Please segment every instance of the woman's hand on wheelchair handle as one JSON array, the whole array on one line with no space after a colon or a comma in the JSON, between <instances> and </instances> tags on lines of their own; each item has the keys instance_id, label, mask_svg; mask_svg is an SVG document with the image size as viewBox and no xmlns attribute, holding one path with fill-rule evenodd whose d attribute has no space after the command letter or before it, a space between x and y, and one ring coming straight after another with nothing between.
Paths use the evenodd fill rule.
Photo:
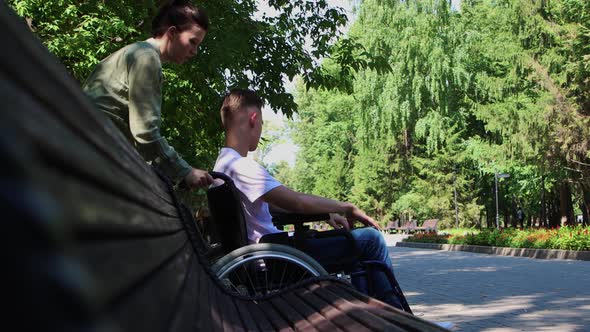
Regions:
<instances>
[{"instance_id":1,"label":"woman's hand on wheelchair handle","mask_svg":"<svg viewBox=\"0 0 590 332\"><path fill-rule=\"evenodd\" d=\"M193 168L185 177L183 183L191 189L200 188L205 188L213 183L213 178L207 171Z\"/></svg>"}]
</instances>

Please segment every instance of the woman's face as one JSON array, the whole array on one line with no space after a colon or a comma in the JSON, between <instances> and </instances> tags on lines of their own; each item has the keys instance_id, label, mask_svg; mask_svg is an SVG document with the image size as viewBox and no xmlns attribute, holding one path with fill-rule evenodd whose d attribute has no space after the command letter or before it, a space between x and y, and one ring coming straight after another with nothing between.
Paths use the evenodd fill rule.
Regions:
<instances>
[{"instance_id":1,"label":"woman's face","mask_svg":"<svg viewBox=\"0 0 590 332\"><path fill-rule=\"evenodd\" d=\"M197 54L197 50L206 35L206 31L196 24L193 24L187 29L180 31L176 28L169 29L167 33L169 38L168 46L166 49L167 53L165 57L170 62L178 64L181 64L187 61L192 57Z\"/></svg>"}]
</instances>

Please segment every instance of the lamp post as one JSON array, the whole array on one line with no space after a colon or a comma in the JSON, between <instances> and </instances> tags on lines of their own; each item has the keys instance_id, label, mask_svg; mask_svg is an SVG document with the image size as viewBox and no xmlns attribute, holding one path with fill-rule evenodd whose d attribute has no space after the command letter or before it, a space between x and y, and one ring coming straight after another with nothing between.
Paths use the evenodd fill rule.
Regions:
<instances>
[{"instance_id":1,"label":"lamp post","mask_svg":"<svg viewBox=\"0 0 590 332\"><path fill-rule=\"evenodd\" d=\"M498 198L498 178L506 178L510 177L510 175L505 173L500 173L496 172L495 175L495 188L496 208L496 226L498 230L500 228L499 223L499 217Z\"/></svg>"}]
</instances>

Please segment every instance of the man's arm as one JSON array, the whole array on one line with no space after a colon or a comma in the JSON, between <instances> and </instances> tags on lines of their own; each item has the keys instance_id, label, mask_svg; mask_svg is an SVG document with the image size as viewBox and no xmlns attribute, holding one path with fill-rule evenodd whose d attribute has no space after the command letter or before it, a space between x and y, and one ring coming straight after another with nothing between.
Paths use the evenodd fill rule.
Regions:
<instances>
[{"instance_id":1,"label":"man's arm","mask_svg":"<svg viewBox=\"0 0 590 332\"><path fill-rule=\"evenodd\" d=\"M271 213L271 214L275 213L279 213L284 214L294 213L294 212L289 210L283 209L277 206L273 205L269 203L269 210Z\"/></svg>"},{"instance_id":2,"label":"man's arm","mask_svg":"<svg viewBox=\"0 0 590 332\"><path fill-rule=\"evenodd\" d=\"M331 218L329 222L332 226L339 224L348 229L352 222L359 221L365 225L380 228L374 220L353 204L313 195L296 192L284 186L278 186L260 197L272 206L295 213L308 214L323 214L321 213L331 214ZM332 214L340 214L345 215L348 222L344 222L343 218L339 218Z\"/></svg>"}]
</instances>

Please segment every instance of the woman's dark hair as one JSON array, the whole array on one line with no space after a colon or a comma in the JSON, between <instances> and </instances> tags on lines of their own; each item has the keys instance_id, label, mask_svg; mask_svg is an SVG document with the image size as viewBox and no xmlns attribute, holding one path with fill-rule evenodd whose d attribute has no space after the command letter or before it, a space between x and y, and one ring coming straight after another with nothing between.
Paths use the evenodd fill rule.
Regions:
<instances>
[{"instance_id":1,"label":"woman's dark hair","mask_svg":"<svg viewBox=\"0 0 590 332\"><path fill-rule=\"evenodd\" d=\"M152 36L157 37L161 36L166 32L168 28L173 26L182 31L186 29L193 24L198 24L203 30L207 31L209 27L209 20L205 11L191 4L191 2L186 0L169 0L159 10L152 22Z\"/></svg>"}]
</instances>

